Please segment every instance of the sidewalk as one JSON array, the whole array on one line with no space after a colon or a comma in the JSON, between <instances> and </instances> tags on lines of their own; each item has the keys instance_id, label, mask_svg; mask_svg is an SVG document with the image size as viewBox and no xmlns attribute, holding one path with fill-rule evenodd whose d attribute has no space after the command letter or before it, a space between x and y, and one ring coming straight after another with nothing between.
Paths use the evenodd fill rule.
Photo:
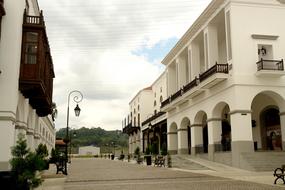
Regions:
<instances>
[{"instance_id":1,"label":"sidewalk","mask_svg":"<svg viewBox=\"0 0 285 190\"><path fill-rule=\"evenodd\" d=\"M36 190L62 190L64 189L64 185L66 178L66 176L62 174L56 174L56 166L54 164L50 164L49 170L44 171L43 175L42 173L42 179L43 177L44 181L41 186L35 189Z\"/></svg>"},{"instance_id":2,"label":"sidewalk","mask_svg":"<svg viewBox=\"0 0 285 190\"><path fill-rule=\"evenodd\" d=\"M205 160L200 158L186 158L189 160L193 162L209 168L208 170L192 170L177 168L172 168L172 170L184 171L194 173L203 174L220 177L228 178L236 180L240 180L245 181L257 183L283 187L285 188L285 185L282 184L278 185L274 185L274 182L275 178L273 175L273 171L265 172L257 172L244 170L232 167L222 164Z\"/></svg>"}]
</instances>

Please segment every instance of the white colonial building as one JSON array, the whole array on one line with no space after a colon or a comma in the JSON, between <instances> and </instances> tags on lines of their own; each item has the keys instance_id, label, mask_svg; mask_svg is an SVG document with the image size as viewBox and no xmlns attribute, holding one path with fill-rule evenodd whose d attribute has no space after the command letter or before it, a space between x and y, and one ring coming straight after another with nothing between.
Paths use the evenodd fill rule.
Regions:
<instances>
[{"instance_id":1,"label":"white colonial building","mask_svg":"<svg viewBox=\"0 0 285 190\"><path fill-rule=\"evenodd\" d=\"M285 55L285 39L283 19L285 15L285 2L276 0L213 0L200 16L187 31L163 60L162 63L166 66L167 92L167 99L162 102L161 111L166 112L167 122L167 149L170 154L188 154L198 156L209 160L226 164L236 167L253 170L267 170L284 164L285 160L284 148L285 144L285 76L283 59Z\"/></svg>"},{"instance_id":2,"label":"white colonial building","mask_svg":"<svg viewBox=\"0 0 285 190\"><path fill-rule=\"evenodd\" d=\"M123 121L123 131L129 134L129 153L132 154L138 146L143 153L149 144L155 143L162 145L162 139L161 135L155 135L154 128L159 125L156 129L161 129L163 124L164 131L166 132L166 114L160 111L160 106L162 101L166 99L167 95L166 84L166 76L163 72L159 77L150 87L143 89L137 93L137 95L133 98L129 104L130 108L130 114ZM162 135L162 131L155 131L158 132Z\"/></svg>"},{"instance_id":3,"label":"white colonial building","mask_svg":"<svg viewBox=\"0 0 285 190\"><path fill-rule=\"evenodd\" d=\"M19 133L23 133L27 140L28 146L32 151L41 143L46 144L49 150L54 147L55 141L55 133L54 122L50 114L52 113L52 94L54 73L52 60L42 12L39 9L37 0L0 0L0 153L0 170L8 170L11 157L11 147L15 145Z\"/></svg>"}]
</instances>

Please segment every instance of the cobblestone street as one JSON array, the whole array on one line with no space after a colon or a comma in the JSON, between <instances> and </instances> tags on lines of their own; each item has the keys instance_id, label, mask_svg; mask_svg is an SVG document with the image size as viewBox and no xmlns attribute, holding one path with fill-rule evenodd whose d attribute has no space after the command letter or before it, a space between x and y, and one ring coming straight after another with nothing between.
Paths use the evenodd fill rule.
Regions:
<instances>
[{"instance_id":1,"label":"cobblestone street","mask_svg":"<svg viewBox=\"0 0 285 190\"><path fill-rule=\"evenodd\" d=\"M135 164L118 161L113 161L106 159L73 159L69 170L69 174L65 183L64 189L73 190L94 190L92 189L101 190L118 190L116 189L125 190L132 189L141 190L153 190L151 189L160 190L186 189L197 190L209 189L226 190L230 189L233 190L253 190L284 189L282 187L258 184L230 179L211 176L188 172L177 171L165 168L161 168Z\"/></svg>"}]
</instances>

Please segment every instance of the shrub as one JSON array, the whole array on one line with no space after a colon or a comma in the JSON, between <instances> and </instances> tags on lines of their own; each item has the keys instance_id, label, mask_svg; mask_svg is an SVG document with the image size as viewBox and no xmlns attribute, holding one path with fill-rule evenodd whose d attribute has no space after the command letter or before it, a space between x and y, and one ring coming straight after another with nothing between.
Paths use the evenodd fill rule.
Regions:
<instances>
[{"instance_id":1,"label":"shrub","mask_svg":"<svg viewBox=\"0 0 285 190\"><path fill-rule=\"evenodd\" d=\"M41 184L43 180L41 178L37 177L36 172L44 170L46 164L45 161L42 156L30 151L27 147L27 145L26 141L23 136L24 135L19 135L16 146L12 147L12 151L11 152L13 157L10 161L12 168L13 177L14 177L16 184L16 189L19 189L24 190L33 188L37 187Z\"/></svg>"}]
</instances>

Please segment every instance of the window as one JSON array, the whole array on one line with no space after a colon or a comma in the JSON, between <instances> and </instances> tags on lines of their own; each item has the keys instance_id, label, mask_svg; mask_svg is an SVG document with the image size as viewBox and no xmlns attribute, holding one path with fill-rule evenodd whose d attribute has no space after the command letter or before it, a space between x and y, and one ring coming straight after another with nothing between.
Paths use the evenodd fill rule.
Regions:
<instances>
[{"instance_id":1,"label":"window","mask_svg":"<svg viewBox=\"0 0 285 190\"><path fill-rule=\"evenodd\" d=\"M154 110L154 115L158 114L157 113L157 110Z\"/></svg>"},{"instance_id":2,"label":"window","mask_svg":"<svg viewBox=\"0 0 285 190\"><path fill-rule=\"evenodd\" d=\"M136 110L134 108L134 114L136 114Z\"/></svg>"},{"instance_id":3,"label":"window","mask_svg":"<svg viewBox=\"0 0 285 190\"><path fill-rule=\"evenodd\" d=\"M35 64L37 63L37 59L38 43L38 33L34 32L27 32L26 35L25 50L25 64Z\"/></svg>"},{"instance_id":4,"label":"window","mask_svg":"<svg viewBox=\"0 0 285 190\"><path fill-rule=\"evenodd\" d=\"M161 95L160 98L160 104L163 100L163 97Z\"/></svg>"},{"instance_id":5,"label":"window","mask_svg":"<svg viewBox=\"0 0 285 190\"><path fill-rule=\"evenodd\" d=\"M156 106L156 101L154 101L154 106Z\"/></svg>"},{"instance_id":6,"label":"window","mask_svg":"<svg viewBox=\"0 0 285 190\"><path fill-rule=\"evenodd\" d=\"M160 92L162 92L162 87L160 87Z\"/></svg>"},{"instance_id":7,"label":"window","mask_svg":"<svg viewBox=\"0 0 285 190\"><path fill-rule=\"evenodd\" d=\"M137 110L138 108L138 112L140 108L139 104Z\"/></svg>"}]
</instances>

